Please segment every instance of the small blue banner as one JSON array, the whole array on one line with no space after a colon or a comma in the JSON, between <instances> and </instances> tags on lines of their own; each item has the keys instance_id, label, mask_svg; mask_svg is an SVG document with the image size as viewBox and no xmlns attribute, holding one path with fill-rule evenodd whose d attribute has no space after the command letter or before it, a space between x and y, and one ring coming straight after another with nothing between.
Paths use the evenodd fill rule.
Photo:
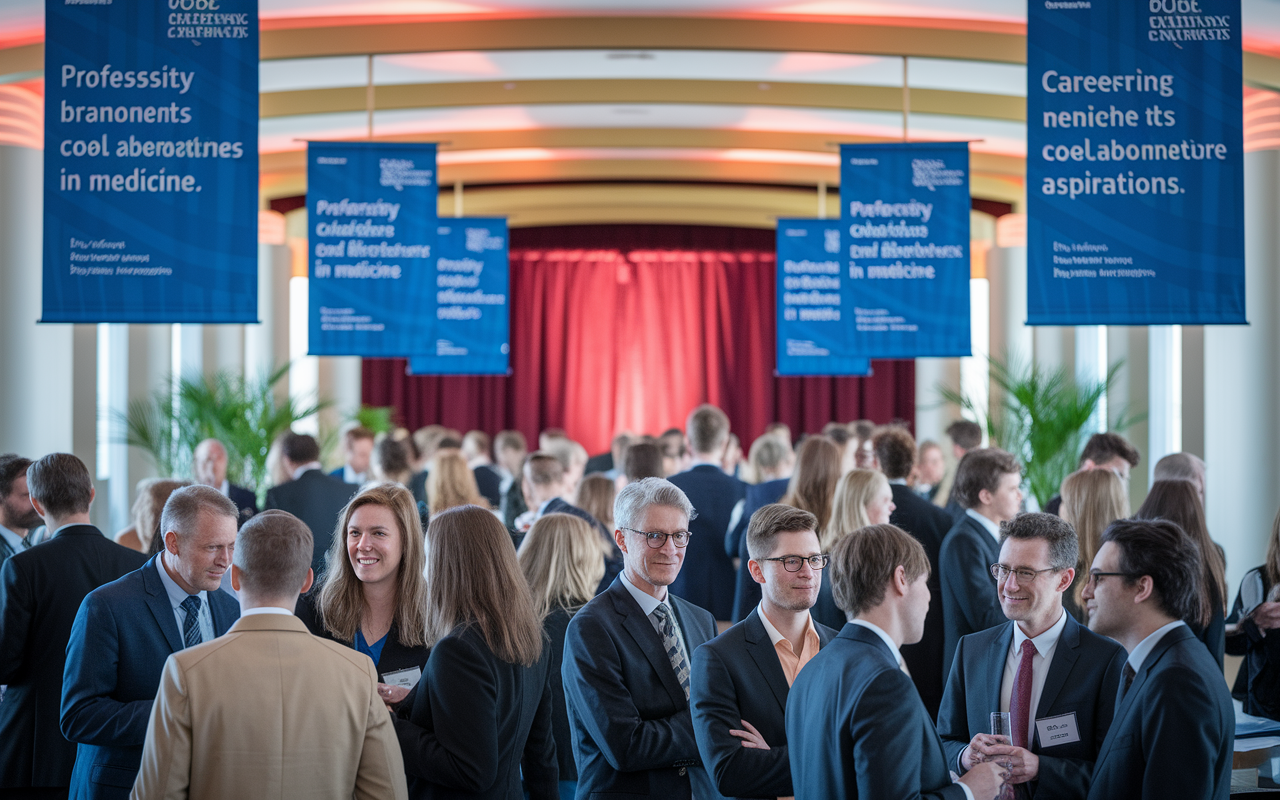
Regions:
<instances>
[{"instance_id":1,"label":"small blue banner","mask_svg":"<svg viewBox=\"0 0 1280 800\"><path fill-rule=\"evenodd\" d=\"M1121 2L1028 3L1027 186L1028 208L1028 324L1040 325L1245 324L1242 67L1240 0L1133 0Z\"/></svg>"},{"instance_id":2,"label":"small blue banner","mask_svg":"<svg viewBox=\"0 0 1280 800\"><path fill-rule=\"evenodd\" d=\"M847 271L854 299L847 310L850 352L869 358L955 357L971 355L969 238L970 232L969 157L967 143L906 143L841 145L841 204L847 256Z\"/></svg>"},{"instance_id":3,"label":"small blue banner","mask_svg":"<svg viewBox=\"0 0 1280 800\"><path fill-rule=\"evenodd\" d=\"M434 346L428 354L415 355L409 359L409 373L417 375L456 375L507 374L509 362L509 269L507 223L505 218L440 218L437 230L437 256L432 276L434 291Z\"/></svg>"},{"instance_id":4,"label":"small blue banner","mask_svg":"<svg viewBox=\"0 0 1280 800\"><path fill-rule=\"evenodd\" d=\"M870 359L851 353L849 330L853 301L852 282L845 277L847 268L842 245L842 220L796 219L778 219L776 232L777 374L781 376L811 376L816 375L853 376L870 374Z\"/></svg>"},{"instance_id":5,"label":"small blue banner","mask_svg":"<svg viewBox=\"0 0 1280 800\"><path fill-rule=\"evenodd\" d=\"M309 355L403 357L425 350L433 339L434 304L433 286L437 215L436 144L311 142L308 147Z\"/></svg>"},{"instance_id":6,"label":"small blue banner","mask_svg":"<svg viewBox=\"0 0 1280 800\"><path fill-rule=\"evenodd\" d=\"M218 0L216 12L189 13L164 0L77 3L49 1L45 5L45 92L43 322L116 323L257 323L258 93L259 20L257 0Z\"/></svg>"}]
</instances>

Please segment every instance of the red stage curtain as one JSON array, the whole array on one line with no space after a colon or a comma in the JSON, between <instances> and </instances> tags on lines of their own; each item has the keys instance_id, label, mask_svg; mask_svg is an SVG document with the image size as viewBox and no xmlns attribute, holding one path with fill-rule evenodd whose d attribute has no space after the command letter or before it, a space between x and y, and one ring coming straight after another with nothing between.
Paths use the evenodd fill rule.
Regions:
<instances>
[{"instance_id":1,"label":"red stage curtain","mask_svg":"<svg viewBox=\"0 0 1280 800\"><path fill-rule=\"evenodd\" d=\"M787 422L795 434L818 431L826 422L866 418L878 422L914 419L914 364L910 361L874 361L874 375L866 378L779 378L774 376L775 294L772 233L686 226L585 226L513 232L511 259L511 374L506 377L407 377L403 359L364 359L363 396L365 404L396 407L401 422L412 429L435 421L461 430L518 428L533 442L543 428L561 427L593 453L605 451L615 430L652 433L683 425L686 414L699 403L710 402L725 410L746 447L772 420ZM582 248L548 246L557 241L587 245Z\"/></svg>"}]
</instances>

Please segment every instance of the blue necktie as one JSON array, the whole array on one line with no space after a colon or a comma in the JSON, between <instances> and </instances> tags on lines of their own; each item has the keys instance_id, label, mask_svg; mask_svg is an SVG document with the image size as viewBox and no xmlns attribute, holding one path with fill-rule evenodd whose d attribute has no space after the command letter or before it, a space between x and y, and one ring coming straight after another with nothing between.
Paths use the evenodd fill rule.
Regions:
<instances>
[{"instance_id":1,"label":"blue necktie","mask_svg":"<svg viewBox=\"0 0 1280 800\"><path fill-rule=\"evenodd\" d=\"M186 613L183 630L184 647L191 647L199 644L203 641L198 618L201 602L199 595L190 595L182 602L181 606Z\"/></svg>"}]
</instances>

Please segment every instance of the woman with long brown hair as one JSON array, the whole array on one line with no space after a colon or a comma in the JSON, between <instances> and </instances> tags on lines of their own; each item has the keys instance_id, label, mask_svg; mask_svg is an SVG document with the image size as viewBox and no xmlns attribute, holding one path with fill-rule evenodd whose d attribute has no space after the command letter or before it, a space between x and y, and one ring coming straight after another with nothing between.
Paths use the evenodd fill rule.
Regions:
<instances>
[{"instance_id":1,"label":"woman with long brown hair","mask_svg":"<svg viewBox=\"0 0 1280 800\"><path fill-rule=\"evenodd\" d=\"M472 505L450 508L433 517L428 529L426 632L431 654L413 698L401 709L395 722L407 772L410 798L476 798L514 800L522 797L521 773L532 800L555 800L559 798L549 677L553 649L547 646L532 592L518 565L507 530L491 511Z\"/></svg>"},{"instance_id":2,"label":"woman with long brown hair","mask_svg":"<svg viewBox=\"0 0 1280 800\"><path fill-rule=\"evenodd\" d=\"M1241 700L1245 713L1280 720L1280 633L1280 584L1280 512L1274 518L1264 563L1245 574L1227 622L1236 625L1235 631L1226 637L1226 653L1244 657L1232 693L1235 698Z\"/></svg>"},{"instance_id":3,"label":"woman with long brown hair","mask_svg":"<svg viewBox=\"0 0 1280 800\"><path fill-rule=\"evenodd\" d=\"M1060 493L1061 499L1060 514L1076 531L1079 550L1079 560L1073 585L1064 595L1064 607L1082 624L1088 624L1087 613L1082 593L1093 560L1101 546L1101 536L1111 522L1129 517L1129 502L1123 481L1109 469L1078 470L1062 482Z\"/></svg>"}]
</instances>

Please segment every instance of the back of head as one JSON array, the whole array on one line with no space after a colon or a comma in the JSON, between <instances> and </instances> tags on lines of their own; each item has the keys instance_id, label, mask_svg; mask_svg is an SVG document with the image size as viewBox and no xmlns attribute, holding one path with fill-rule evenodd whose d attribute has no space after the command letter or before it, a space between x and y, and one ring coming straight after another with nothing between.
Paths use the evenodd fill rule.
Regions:
<instances>
[{"instance_id":1,"label":"back of head","mask_svg":"<svg viewBox=\"0 0 1280 800\"><path fill-rule=\"evenodd\" d=\"M586 511L608 528L611 528L613 520L613 507L616 491L614 481L600 473L594 473L584 477L577 489L574 500L574 505Z\"/></svg>"},{"instance_id":2,"label":"back of head","mask_svg":"<svg viewBox=\"0 0 1280 800\"><path fill-rule=\"evenodd\" d=\"M963 509L970 509L980 505L980 493L983 489L993 493L998 490L1000 481L1003 476L1012 473L1020 473L1021 468L1018 462L1009 452L996 448L974 449L964 455L958 467L952 490L953 496Z\"/></svg>"},{"instance_id":3,"label":"back of head","mask_svg":"<svg viewBox=\"0 0 1280 800\"><path fill-rule=\"evenodd\" d=\"M546 446L541 452L552 456L559 460L566 471L571 471L577 459L576 447L577 443L566 437L557 436L553 437L547 437Z\"/></svg>"},{"instance_id":4,"label":"back of head","mask_svg":"<svg viewBox=\"0 0 1280 800\"><path fill-rule=\"evenodd\" d=\"M1045 540L1048 544L1050 565L1054 570L1076 569L1079 559L1078 539L1075 531L1069 523L1055 515L1043 513L1022 513L1000 525L1000 540L1002 544L1006 539L1025 540Z\"/></svg>"},{"instance_id":5,"label":"back of head","mask_svg":"<svg viewBox=\"0 0 1280 800\"><path fill-rule=\"evenodd\" d=\"M1202 490L1206 467L1204 461L1194 454L1183 452L1178 452L1164 456L1155 464L1153 476L1155 481L1170 480L1186 480L1199 485Z\"/></svg>"},{"instance_id":6,"label":"back of head","mask_svg":"<svg viewBox=\"0 0 1280 800\"><path fill-rule=\"evenodd\" d=\"M837 487L830 524L821 531L820 537L823 550L829 552L839 539L871 524L866 508L883 486L887 486L887 480L884 474L876 470L854 469L841 478Z\"/></svg>"},{"instance_id":7,"label":"back of head","mask_svg":"<svg viewBox=\"0 0 1280 800\"><path fill-rule=\"evenodd\" d=\"M88 513L93 495L92 480L84 463L77 457L68 453L52 453L33 462L27 469L28 490L32 499L40 503L47 515L57 519Z\"/></svg>"},{"instance_id":8,"label":"back of head","mask_svg":"<svg viewBox=\"0 0 1280 800\"><path fill-rule=\"evenodd\" d=\"M514 430L504 430L499 432L495 438L494 446L497 451L510 450L522 452L527 451L527 443L525 437L520 431Z\"/></svg>"},{"instance_id":9,"label":"back of head","mask_svg":"<svg viewBox=\"0 0 1280 800\"><path fill-rule=\"evenodd\" d=\"M604 575L605 568L599 536L589 523L579 517L561 513L543 515L533 525L521 543L518 555L519 565L528 583L538 615L542 616L557 607L573 610L590 600Z\"/></svg>"},{"instance_id":10,"label":"back of head","mask_svg":"<svg viewBox=\"0 0 1280 800\"><path fill-rule=\"evenodd\" d=\"M627 448L623 464L623 471L628 482L633 482L648 478L663 478L663 472L662 461L663 455L659 445L649 442L637 442L632 444Z\"/></svg>"},{"instance_id":11,"label":"back of head","mask_svg":"<svg viewBox=\"0 0 1280 800\"><path fill-rule=\"evenodd\" d=\"M160 520L160 531L162 535L170 531L175 532L180 540L189 541L200 528L202 514L238 520L238 510L234 503L215 488L203 485L180 484L174 487L162 505L162 514ZM139 531L140 539L143 532Z\"/></svg>"},{"instance_id":12,"label":"back of head","mask_svg":"<svg viewBox=\"0 0 1280 800\"><path fill-rule=\"evenodd\" d=\"M1119 548L1118 571L1124 574L1126 583L1131 584L1142 576L1151 576L1154 588L1153 600L1161 611L1170 618L1191 623L1199 622L1204 616L1201 595L1201 563L1199 551L1177 524L1166 520L1118 520L1104 532L1103 543L1112 542Z\"/></svg>"},{"instance_id":13,"label":"back of head","mask_svg":"<svg viewBox=\"0 0 1280 800\"><path fill-rule=\"evenodd\" d=\"M1118 458L1124 460L1132 467L1136 467L1140 460L1140 455L1136 448L1120 435L1110 432L1096 433L1088 440L1081 454L1079 464L1083 467L1086 461L1090 461L1097 465L1103 464Z\"/></svg>"},{"instance_id":14,"label":"back of head","mask_svg":"<svg viewBox=\"0 0 1280 800\"><path fill-rule=\"evenodd\" d=\"M566 465L553 454L542 451L536 451L526 456L524 470L529 481L538 486L550 486L563 481L567 471Z\"/></svg>"},{"instance_id":15,"label":"back of head","mask_svg":"<svg viewBox=\"0 0 1280 800\"><path fill-rule=\"evenodd\" d=\"M830 522L832 505L837 484L841 475L841 455L838 447L825 437L810 436L802 442L796 452L796 467L789 482L786 494L780 502L809 511L817 517L820 534Z\"/></svg>"},{"instance_id":16,"label":"back of head","mask_svg":"<svg viewBox=\"0 0 1280 800\"><path fill-rule=\"evenodd\" d=\"M284 457L296 465L302 465L320 460L320 449L317 441L313 436L306 434L299 434L291 431L284 435L282 442L282 453Z\"/></svg>"},{"instance_id":17,"label":"back of head","mask_svg":"<svg viewBox=\"0 0 1280 800\"><path fill-rule=\"evenodd\" d=\"M778 436L788 447L792 447L792 438L790 426L782 422L771 422L765 428L764 435L769 435Z\"/></svg>"},{"instance_id":18,"label":"back of head","mask_svg":"<svg viewBox=\"0 0 1280 800\"><path fill-rule=\"evenodd\" d=\"M817 520L814 515L801 509L779 503L764 505L752 515L746 534L747 547L750 558L757 561L772 555L775 549L775 542L779 534L802 531L817 531Z\"/></svg>"},{"instance_id":19,"label":"back of head","mask_svg":"<svg viewBox=\"0 0 1280 800\"><path fill-rule=\"evenodd\" d=\"M870 420L855 420L848 423L847 427L859 441L865 441L872 438L876 427L874 422Z\"/></svg>"},{"instance_id":20,"label":"back of head","mask_svg":"<svg viewBox=\"0 0 1280 800\"><path fill-rule=\"evenodd\" d=\"M870 526L844 537L835 545L830 562L833 598L837 606L848 614L855 616L861 615L882 604L897 568L902 565L908 583L913 583L922 575L928 575L930 568L927 556L919 542L896 526L886 524Z\"/></svg>"},{"instance_id":21,"label":"back of head","mask_svg":"<svg viewBox=\"0 0 1280 800\"><path fill-rule=\"evenodd\" d=\"M377 444L374 451L374 472L383 480L399 482L406 482L412 475L412 469L409 460L409 453L404 442L389 435L383 437Z\"/></svg>"},{"instance_id":22,"label":"back of head","mask_svg":"<svg viewBox=\"0 0 1280 800\"><path fill-rule=\"evenodd\" d=\"M873 447L882 472L890 479L906 479L915 465L916 451L915 439L905 428L895 425L878 428L872 439Z\"/></svg>"},{"instance_id":23,"label":"back of head","mask_svg":"<svg viewBox=\"0 0 1280 800\"><path fill-rule=\"evenodd\" d=\"M490 449L490 438L487 433L479 430L471 430L466 433L462 440L462 447L463 455L468 458L488 457Z\"/></svg>"},{"instance_id":24,"label":"back of head","mask_svg":"<svg viewBox=\"0 0 1280 800\"><path fill-rule=\"evenodd\" d=\"M430 513L434 515L451 507L485 502L480 497L477 482L464 457L458 451L440 451L436 458L427 480L427 493L430 503Z\"/></svg>"},{"instance_id":25,"label":"back of head","mask_svg":"<svg viewBox=\"0 0 1280 800\"><path fill-rule=\"evenodd\" d=\"M307 525L287 511L267 510L251 518L238 532L232 561L239 571L240 592L259 602L276 601L287 601L299 594L306 580L313 556L313 536Z\"/></svg>"},{"instance_id":26,"label":"back of head","mask_svg":"<svg viewBox=\"0 0 1280 800\"><path fill-rule=\"evenodd\" d=\"M1225 564L1221 554L1209 535L1205 514L1196 486L1188 480L1157 480L1152 484L1147 497L1133 517L1139 520L1167 520L1176 524L1194 544L1201 555L1201 589L1204 593L1205 617L1201 624L1207 624L1215 605L1220 611L1226 602Z\"/></svg>"},{"instance_id":27,"label":"back of head","mask_svg":"<svg viewBox=\"0 0 1280 800\"><path fill-rule=\"evenodd\" d=\"M975 422L964 419L958 419L951 423L945 430L946 435L950 438L955 445L966 451L979 447L982 441L982 428Z\"/></svg>"},{"instance_id":28,"label":"back of head","mask_svg":"<svg viewBox=\"0 0 1280 800\"><path fill-rule=\"evenodd\" d=\"M1075 529L1079 545L1079 570L1087 572L1101 545L1102 534L1113 521L1129 517L1129 499L1122 480L1110 470L1080 470L1066 477L1061 488L1061 514L1063 519ZM1079 607L1084 608L1083 590L1085 582L1077 580L1074 595Z\"/></svg>"},{"instance_id":29,"label":"back of head","mask_svg":"<svg viewBox=\"0 0 1280 800\"><path fill-rule=\"evenodd\" d=\"M430 424L413 431L412 437L419 452L420 458L427 459L434 455L440 440L448 436L448 429L438 424Z\"/></svg>"},{"instance_id":30,"label":"back of head","mask_svg":"<svg viewBox=\"0 0 1280 800\"><path fill-rule=\"evenodd\" d=\"M615 527L640 530L649 508L653 506L665 506L678 509L691 521L696 518L697 514L684 492L674 484L662 478L652 477L628 484L618 493L614 504L613 515Z\"/></svg>"}]
</instances>

